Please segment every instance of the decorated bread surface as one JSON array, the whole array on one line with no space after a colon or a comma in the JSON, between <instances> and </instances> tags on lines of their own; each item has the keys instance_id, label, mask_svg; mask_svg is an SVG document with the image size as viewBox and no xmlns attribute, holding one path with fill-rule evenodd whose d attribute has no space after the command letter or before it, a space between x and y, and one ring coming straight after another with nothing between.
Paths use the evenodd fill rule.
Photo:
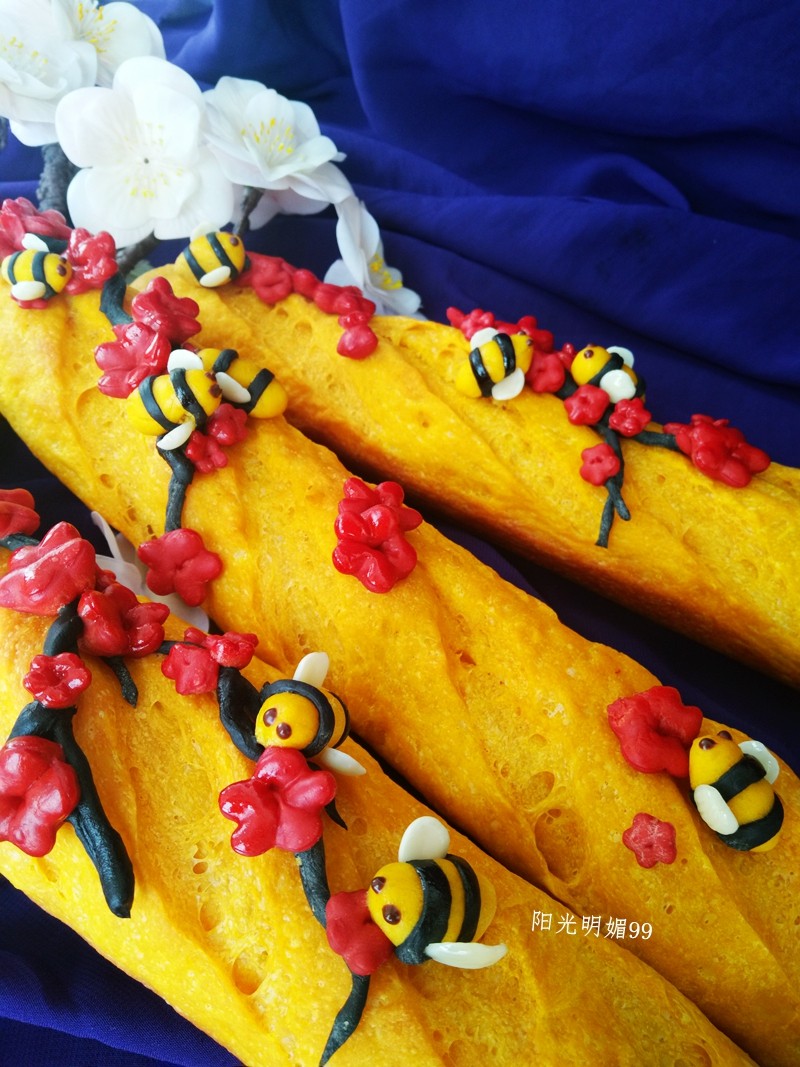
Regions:
<instances>
[{"instance_id":1,"label":"decorated bread surface","mask_svg":"<svg viewBox=\"0 0 800 1067\"><path fill-rule=\"evenodd\" d=\"M136 544L155 593L177 589L195 604L202 601L219 628L257 634L264 657L288 674L308 651L324 647L331 657L330 686L359 711L355 729L438 810L512 870L542 886L584 920L652 922L652 935L625 943L694 1001L712 1021L760 1061L790 1064L800 1051L796 871L800 847L798 782L790 770L756 748L735 759L709 757L720 729L632 660L569 632L546 606L515 589L426 524L394 481L372 486L352 477L332 453L306 438L280 415L288 393L254 351L192 344L201 327L197 305L175 297L167 280L158 279L129 303L120 289L59 296L38 312L5 301L0 308L0 336L8 352L0 405L17 432L61 479ZM163 364L140 366L135 334L162 337ZM691 779L689 750L696 737L708 741Z\"/></svg>"},{"instance_id":2,"label":"decorated bread surface","mask_svg":"<svg viewBox=\"0 0 800 1067\"><path fill-rule=\"evenodd\" d=\"M220 288L201 287L178 266L161 270L179 292L198 301L202 328L197 344L235 347L243 354L259 352L289 392L287 418L373 478L395 478L420 501L665 623L800 686L800 473L772 462L718 412L698 415L687 424L655 425L647 410L646 367L640 368L629 351L604 338L554 348L553 338L529 316L515 324L496 322L492 314L451 315L457 326L382 315L369 320L374 340L353 358L333 297L315 301L287 268L255 256L253 270L242 282Z\"/></svg>"},{"instance_id":3,"label":"decorated bread surface","mask_svg":"<svg viewBox=\"0 0 800 1067\"><path fill-rule=\"evenodd\" d=\"M296 1063L475 1064L488 1057L506 1064L534 1057L543 1064L574 1062L740 1064L752 1062L667 981L563 905L512 874L441 823L387 778L372 758L337 733L335 771L326 770L324 747L283 745L281 724L299 726L311 702L321 715L339 700L324 685L328 657L313 652L287 677L252 657L255 639L249 634L211 634L178 622L163 605L142 603L96 560L93 548L64 522L41 538L12 538L14 553L1 553L0 613L0 871L44 908L74 928L105 956L147 985L251 1067ZM535 916L547 916L568 931L562 936L531 932ZM5 499L17 520L31 504L19 493Z\"/></svg>"}]
</instances>

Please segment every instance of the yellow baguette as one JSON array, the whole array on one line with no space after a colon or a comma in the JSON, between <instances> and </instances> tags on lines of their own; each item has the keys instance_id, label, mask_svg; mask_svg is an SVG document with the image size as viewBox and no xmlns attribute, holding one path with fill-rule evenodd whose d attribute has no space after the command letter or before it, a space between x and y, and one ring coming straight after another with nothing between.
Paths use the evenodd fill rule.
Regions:
<instances>
[{"instance_id":1,"label":"yellow baguette","mask_svg":"<svg viewBox=\"0 0 800 1067\"><path fill-rule=\"evenodd\" d=\"M426 525L410 534L419 556L417 570L383 597L332 570L333 521L346 472L334 457L278 418L253 424L247 439L230 450L230 465L213 475L194 478L183 517L224 560L224 572L211 588L207 607L220 626L259 633L263 654L285 672L310 648L326 648L332 659L331 683L358 710L355 728L436 808L508 867L536 882L580 914L653 922L653 938L626 943L696 1002L712 1020L763 1063L790 1064L800 1055L800 927L795 920L800 833L798 781L786 767L779 786L788 817L779 847L763 856L733 853L699 820L684 785L663 774L640 775L624 762L605 718L608 703L656 684L652 675L622 655L584 640L563 627L551 610L506 583ZM56 303L43 315L3 307L0 338L8 354L0 392L0 406L22 438L73 490L137 543L163 531L169 471L151 442L127 427L119 402L98 393L92 348L110 336L93 294ZM620 839L640 811L675 825L679 856L674 864L643 869ZM14 336L25 336L24 346L10 344Z\"/></svg>"},{"instance_id":2,"label":"yellow baguette","mask_svg":"<svg viewBox=\"0 0 800 1067\"><path fill-rule=\"evenodd\" d=\"M160 268L176 291L198 301L203 329L196 342L257 355L274 371L290 395L287 419L374 479L394 478L431 508L713 647L800 687L800 472L774 463L741 491L711 480L694 468L686 456L626 441L623 495L633 518L614 522L608 549L595 546L606 490L590 485L579 476L582 450L600 442L591 428L571 425L560 399L525 388L513 401L474 400L461 394L452 383L471 346L459 331L449 326L398 317L373 319L379 348L363 361L344 358L335 351L342 332L337 320L297 294L273 306L265 305L251 288L232 286L210 291L194 284L173 267Z\"/></svg>"},{"instance_id":3,"label":"yellow baguette","mask_svg":"<svg viewBox=\"0 0 800 1067\"><path fill-rule=\"evenodd\" d=\"M235 855L229 844L231 825L218 811L217 795L225 785L250 775L253 766L236 751L221 726L213 697L178 697L154 655L129 663L140 693L136 709L125 704L109 668L89 656L93 685L81 696L74 729L92 767L98 791L133 860L137 885L130 919L118 919L105 907L96 873L68 823L61 828L53 852L33 860L6 842L0 843L0 871L49 912L73 927L106 957L156 992L251 1067L317 1063L337 1011L347 996L350 978L343 960L332 952L304 897L293 856L276 850L251 860ZM391 959L373 977L366 1010L356 1033L334 1056L332 1064L439 1064L520 1063L531 1057L543 1065L586 1062L599 1064L750 1063L748 1058L712 1026L698 1010L646 965L597 934L530 931L534 910L568 918L568 910L491 861L465 839L454 837L452 848L495 886L499 904L488 941L508 943L509 955L488 969L466 973L434 963L413 967ZM390 781L366 753L348 746L369 772L356 780L339 779L337 806L351 827L346 831L326 820L324 835L333 891L366 888L372 874L394 857L403 828L426 810ZM40 653L48 621L0 608L0 736L5 737L29 697L20 681L32 657ZM256 662L248 669L258 685L277 676L276 671ZM170 636L179 639L184 631L175 624Z\"/></svg>"}]
</instances>

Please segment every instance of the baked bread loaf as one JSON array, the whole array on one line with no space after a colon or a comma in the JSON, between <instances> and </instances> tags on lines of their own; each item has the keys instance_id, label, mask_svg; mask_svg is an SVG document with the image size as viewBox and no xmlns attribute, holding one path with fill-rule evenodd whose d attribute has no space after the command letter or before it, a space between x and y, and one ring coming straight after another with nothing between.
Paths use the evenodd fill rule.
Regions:
<instances>
[{"instance_id":1,"label":"baked bread loaf","mask_svg":"<svg viewBox=\"0 0 800 1067\"><path fill-rule=\"evenodd\" d=\"M417 569L382 597L332 567L334 522L347 473L335 457L278 418L252 421L246 438L231 447L228 466L194 479L187 492L181 518L224 563L205 604L220 627L257 632L265 656L286 672L311 648L325 648L332 658L331 684L357 710L354 728L439 811L508 867L542 886L580 915L653 923L653 937L625 942L693 1000L722 1029L763 1063L791 1064L800 1052L797 987L800 931L792 905L800 845L798 779L782 767L779 789L786 815L778 847L762 855L736 852L721 842L697 815L687 785L664 773L641 774L625 761L608 723L607 707L653 688L658 680L626 657L585 641L562 626L549 608L516 590L425 524L409 533L418 557ZM0 312L0 340L8 354L0 392L0 406L19 435L62 480L138 545L163 533L171 473L151 440L128 425L120 401L99 393L92 351L113 336L94 293L53 301L44 314L4 304ZM622 843L640 815L675 829L674 859L648 868Z\"/></svg>"},{"instance_id":2,"label":"baked bread loaf","mask_svg":"<svg viewBox=\"0 0 800 1067\"><path fill-rule=\"evenodd\" d=\"M158 654L126 661L139 693L135 708L124 702L116 677L105 662L81 653L92 674L91 686L76 700L75 734L88 760L100 799L132 858L136 887L129 918L116 917L105 904L96 872L71 825L60 827L53 850L35 859L5 841L0 842L0 871L35 901L75 929L109 959L147 985L251 1067L317 1063L350 984L347 966L328 944L305 899L294 857L277 849L252 859L235 855L230 846L231 824L220 814L216 799L222 788L251 774L253 765L236 750L221 725L213 695L179 695L160 669ZM496 891L497 907L487 939L508 944L508 955L495 966L467 973L433 962L421 967L388 960L375 974L364 1014L355 1034L335 1052L332 1064L479 1063L488 1056L501 1063L520 1062L533 1055L542 1064L580 1063L661 1064L687 1063L744 1064L752 1061L710 1024L700 1011L650 968L601 935L531 932L531 916L543 912L580 930L580 920L561 905L493 862L465 839L453 834L453 849ZM365 890L372 875L394 856L404 828L426 810L386 777L374 760L350 742L344 745L368 770L363 777L337 779L337 807L349 830L327 819L323 836L331 888L335 891ZM31 662L41 652L51 621L0 607L0 734L5 739L31 694L21 684ZM275 670L254 661L247 670L257 685L277 678ZM167 636L180 642L185 627L173 622ZM5 573L8 553L2 552L0 572Z\"/></svg>"},{"instance_id":3,"label":"baked bread loaf","mask_svg":"<svg viewBox=\"0 0 800 1067\"><path fill-rule=\"evenodd\" d=\"M527 388L507 402L464 395L454 383L474 345L455 327L398 317L379 317L370 321L379 345L366 359L343 358L337 350L343 333L337 318L296 292L270 305L249 285L204 290L174 267L160 269L178 292L199 302L202 333L194 340L201 345L229 346L265 361L290 394L287 418L369 478L395 478L418 501L507 546L727 654L800 687L800 546L796 534L800 521L800 472L773 463L742 490L706 477L684 454L623 439L624 477L621 492L632 519L614 522L606 548L596 545L606 490L579 477L582 452L601 440L590 426L572 424L559 397Z\"/></svg>"}]
</instances>

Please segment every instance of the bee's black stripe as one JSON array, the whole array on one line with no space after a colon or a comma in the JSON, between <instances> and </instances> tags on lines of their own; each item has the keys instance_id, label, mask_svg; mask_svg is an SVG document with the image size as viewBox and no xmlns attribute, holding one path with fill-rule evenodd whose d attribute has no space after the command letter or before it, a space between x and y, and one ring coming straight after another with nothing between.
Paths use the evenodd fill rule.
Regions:
<instances>
[{"instance_id":1,"label":"bee's black stripe","mask_svg":"<svg viewBox=\"0 0 800 1067\"><path fill-rule=\"evenodd\" d=\"M487 371L484 364L480 348L474 348L469 355L469 360L475 380L483 397L487 397L491 395L491 391L494 384Z\"/></svg>"},{"instance_id":2,"label":"bee's black stripe","mask_svg":"<svg viewBox=\"0 0 800 1067\"><path fill-rule=\"evenodd\" d=\"M224 372L228 372L231 365L238 357L238 353L236 349L227 348L220 351L212 366L213 373Z\"/></svg>"},{"instance_id":3,"label":"bee's black stripe","mask_svg":"<svg viewBox=\"0 0 800 1067\"><path fill-rule=\"evenodd\" d=\"M719 792L723 799L727 802L751 785L765 777L765 769L756 759L748 755L744 755L741 759L712 784Z\"/></svg>"},{"instance_id":4,"label":"bee's black stripe","mask_svg":"<svg viewBox=\"0 0 800 1067\"><path fill-rule=\"evenodd\" d=\"M447 857L457 868L464 890L465 912L460 931L454 940L462 942L471 942L475 937L477 930L481 908L481 896L477 876L467 861L457 856L449 855Z\"/></svg>"},{"instance_id":5,"label":"bee's black stripe","mask_svg":"<svg viewBox=\"0 0 800 1067\"><path fill-rule=\"evenodd\" d=\"M199 280L206 273L205 269L201 266L189 246L184 250L183 255L184 259L195 278Z\"/></svg>"},{"instance_id":6,"label":"bee's black stripe","mask_svg":"<svg viewBox=\"0 0 800 1067\"><path fill-rule=\"evenodd\" d=\"M516 369L516 355L512 340L508 334L504 333L498 333L494 339L500 350L502 356L505 375L506 377Z\"/></svg>"},{"instance_id":7,"label":"bee's black stripe","mask_svg":"<svg viewBox=\"0 0 800 1067\"><path fill-rule=\"evenodd\" d=\"M208 234L206 238L220 265L228 267L234 276L238 273L237 269L226 250L215 233Z\"/></svg>"},{"instance_id":8,"label":"bee's black stripe","mask_svg":"<svg viewBox=\"0 0 800 1067\"><path fill-rule=\"evenodd\" d=\"M200 427L204 425L207 419L207 415L202 406L189 386L186 377L186 371L183 367L170 372L170 379L177 398L182 408L194 418L196 424Z\"/></svg>"},{"instance_id":9,"label":"bee's black stripe","mask_svg":"<svg viewBox=\"0 0 800 1067\"><path fill-rule=\"evenodd\" d=\"M139 396L145 409L152 419L167 431L173 428L176 424L169 420L160 407L153 393L153 387L157 376L153 375L143 380L138 387Z\"/></svg>"},{"instance_id":10,"label":"bee's black stripe","mask_svg":"<svg viewBox=\"0 0 800 1067\"><path fill-rule=\"evenodd\" d=\"M410 964L419 964L429 959L424 950L429 944L441 942L446 933L452 906L452 894L447 877L437 860L415 860L410 863L416 870L422 884L423 900L422 911L412 931L403 943L395 949L396 955L402 962Z\"/></svg>"},{"instance_id":11,"label":"bee's black stripe","mask_svg":"<svg viewBox=\"0 0 800 1067\"><path fill-rule=\"evenodd\" d=\"M262 368L256 375L253 380L247 387L251 397L250 401L245 404L240 405L243 409L249 413L256 405L274 378L274 374L266 368Z\"/></svg>"},{"instance_id":12,"label":"bee's black stripe","mask_svg":"<svg viewBox=\"0 0 800 1067\"><path fill-rule=\"evenodd\" d=\"M17 283L18 280L16 276L15 266L22 252L18 251L11 254L8 259L4 264L4 269L6 276L12 285Z\"/></svg>"},{"instance_id":13,"label":"bee's black stripe","mask_svg":"<svg viewBox=\"0 0 800 1067\"><path fill-rule=\"evenodd\" d=\"M317 733L311 743L302 750L306 756L314 756L323 750L332 738L335 718L333 709L325 694L315 686L295 679L280 679L263 687L261 693L262 703L274 695L281 693L296 693L310 700L317 710L319 725Z\"/></svg>"},{"instance_id":14,"label":"bee's black stripe","mask_svg":"<svg viewBox=\"0 0 800 1067\"><path fill-rule=\"evenodd\" d=\"M721 840L734 849L742 851L748 851L768 841L777 834L783 824L784 810L779 797L775 795L773 805L769 812L761 818L742 825L732 834L718 834Z\"/></svg>"}]
</instances>

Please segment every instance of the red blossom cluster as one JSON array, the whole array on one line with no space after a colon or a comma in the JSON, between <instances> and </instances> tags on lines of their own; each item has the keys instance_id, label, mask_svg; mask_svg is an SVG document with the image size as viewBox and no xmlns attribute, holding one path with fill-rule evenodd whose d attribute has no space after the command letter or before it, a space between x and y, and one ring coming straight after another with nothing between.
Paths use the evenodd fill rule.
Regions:
<instances>
[{"instance_id":1,"label":"red blossom cluster","mask_svg":"<svg viewBox=\"0 0 800 1067\"><path fill-rule=\"evenodd\" d=\"M363 976L370 975L391 956L394 950L393 944L371 917L367 903L367 890L358 890L351 892L340 892L331 896L326 906L326 931L330 948L344 959L351 973Z\"/></svg>"},{"instance_id":2,"label":"red blossom cluster","mask_svg":"<svg viewBox=\"0 0 800 1067\"><path fill-rule=\"evenodd\" d=\"M106 281L117 273L116 246L113 237L105 231L94 235L84 228L77 228L70 233L65 255L72 268L72 276L64 289L68 293L74 295L93 289L102 288Z\"/></svg>"},{"instance_id":3,"label":"red blossom cluster","mask_svg":"<svg viewBox=\"0 0 800 1067\"><path fill-rule=\"evenodd\" d=\"M206 422L206 433L195 429L184 449L186 455L200 473L208 473L227 465L229 459L223 450L247 437L247 412L228 403L222 403Z\"/></svg>"},{"instance_id":4,"label":"red blossom cluster","mask_svg":"<svg viewBox=\"0 0 800 1067\"><path fill-rule=\"evenodd\" d=\"M97 588L83 593L79 601L77 611L83 622L83 632L79 643L86 652L101 657L125 656L142 657L156 651L164 640L164 624L169 614L169 607L158 603L142 603L130 589L114 580L109 580L103 571Z\"/></svg>"},{"instance_id":5,"label":"red blossom cluster","mask_svg":"<svg viewBox=\"0 0 800 1067\"><path fill-rule=\"evenodd\" d=\"M222 563L218 555L207 550L199 533L191 529L179 528L143 543L138 550L138 557L149 569L146 581L149 588L158 595L163 596L177 593L187 605L193 607L199 605L205 597L207 585L222 572Z\"/></svg>"},{"instance_id":6,"label":"red blossom cluster","mask_svg":"<svg viewBox=\"0 0 800 1067\"><path fill-rule=\"evenodd\" d=\"M673 435L680 450L690 457L693 464L705 475L735 488L741 488L749 483L753 474L766 470L770 463L769 456L762 450L747 443L741 431L730 426L727 419L713 419L708 415L694 414L690 424L670 423L664 426L665 432Z\"/></svg>"},{"instance_id":7,"label":"red blossom cluster","mask_svg":"<svg viewBox=\"0 0 800 1067\"><path fill-rule=\"evenodd\" d=\"M175 681L177 692L182 695L195 695L216 691L220 667L244 668L251 660L258 641L257 635L231 632L219 635L211 635L191 626L184 633L184 643L173 644L160 667L164 676Z\"/></svg>"},{"instance_id":8,"label":"red blossom cluster","mask_svg":"<svg viewBox=\"0 0 800 1067\"><path fill-rule=\"evenodd\" d=\"M100 344L95 350L95 360L103 373L97 387L106 395L125 399L147 377L164 373L172 349L180 346L201 329L197 316L200 308L191 298L176 297L168 280L160 276L153 279L143 292L134 297L131 307L132 321L114 324L113 330L117 340Z\"/></svg>"},{"instance_id":9,"label":"red blossom cluster","mask_svg":"<svg viewBox=\"0 0 800 1067\"><path fill-rule=\"evenodd\" d=\"M660 862L667 864L673 863L677 855L675 827L670 823L662 821L650 814L640 812L635 815L631 827L622 833L623 844L633 852L639 865L648 869Z\"/></svg>"},{"instance_id":10,"label":"red blossom cluster","mask_svg":"<svg viewBox=\"0 0 800 1067\"><path fill-rule=\"evenodd\" d=\"M251 778L233 783L222 790L219 799L221 813L238 825L231 835L231 845L236 852L245 856L260 855L274 847L294 853L304 852L318 842L323 832L322 811L336 796L336 780L329 771L311 768L302 753L295 749L270 746L262 754Z\"/></svg>"},{"instance_id":11,"label":"red blossom cluster","mask_svg":"<svg viewBox=\"0 0 800 1067\"><path fill-rule=\"evenodd\" d=\"M15 489L0 489L0 540L18 534L29 536L38 528L40 521L39 515L35 510L35 502L31 493L23 488Z\"/></svg>"},{"instance_id":12,"label":"red blossom cluster","mask_svg":"<svg viewBox=\"0 0 800 1067\"><path fill-rule=\"evenodd\" d=\"M367 589L373 592L388 592L398 580L410 574L416 564L416 553L403 534L420 526L423 520L419 512L402 504L404 495L401 486L394 482L382 482L373 489L354 476L344 483L344 499L340 501L334 527L338 540L333 556L334 565L340 573L355 575Z\"/></svg>"},{"instance_id":13,"label":"red blossom cluster","mask_svg":"<svg viewBox=\"0 0 800 1067\"><path fill-rule=\"evenodd\" d=\"M625 437L633 437L642 432L652 420L652 414L645 408L641 397L635 397L631 399L622 399L617 402L609 419L609 427Z\"/></svg>"},{"instance_id":14,"label":"red blossom cluster","mask_svg":"<svg viewBox=\"0 0 800 1067\"><path fill-rule=\"evenodd\" d=\"M352 359L364 359L375 350L378 340L369 323L376 310L375 305L355 286L344 287L322 282L310 270L294 268L283 259L254 253L249 256L251 266L238 278L238 284L252 287L263 302L273 305L294 292L314 303L325 313L335 315L344 331L337 346L338 353Z\"/></svg>"},{"instance_id":15,"label":"red blossom cluster","mask_svg":"<svg viewBox=\"0 0 800 1067\"><path fill-rule=\"evenodd\" d=\"M619 740L622 754L628 763L640 772L653 773L666 772L674 777L689 777L689 750L701 727L703 716L699 707L683 705L677 689L666 686L655 686L650 689L615 701L607 709L609 724Z\"/></svg>"},{"instance_id":16,"label":"red blossom cluster","mask_svg":"<svg viewBox=\"0 0 800 1067\"><path fill-rule=\"evenodd\" d=\"M53 849L58 829L74 809L81 797L76 772L65 761L62 746L44 738L28 735L11 738L0 750L0 841L9 841L31 856L41 857Z\"/></svg>"}]
</instances>

